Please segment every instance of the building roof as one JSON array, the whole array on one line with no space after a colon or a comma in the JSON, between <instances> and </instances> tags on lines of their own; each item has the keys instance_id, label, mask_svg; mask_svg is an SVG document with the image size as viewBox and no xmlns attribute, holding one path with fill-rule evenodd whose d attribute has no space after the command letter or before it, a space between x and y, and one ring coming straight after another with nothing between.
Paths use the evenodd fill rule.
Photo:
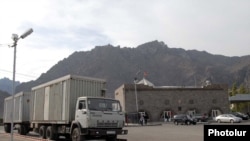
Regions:
<instances>
[{"instance_id":1,"label":"building roof","mask_svg":"<svg viewBox=\"0 0 250 141\"><path fill-rule=\"evenodd\" d=\"M141 84L149 86L154 86L154 84L143 77L143 79L137 83L135 84Z\"/></svg>"},{"instance_id":2,"label":"building roof","mask_svg":"<svg viewBox=\"0 0 250 141\"><path fill-rule=\"evenodd\" d=\"M250 102L250 94L237 94L234 96L229 97L229 101L232 102Z\"/></svg>"}]
</instances>

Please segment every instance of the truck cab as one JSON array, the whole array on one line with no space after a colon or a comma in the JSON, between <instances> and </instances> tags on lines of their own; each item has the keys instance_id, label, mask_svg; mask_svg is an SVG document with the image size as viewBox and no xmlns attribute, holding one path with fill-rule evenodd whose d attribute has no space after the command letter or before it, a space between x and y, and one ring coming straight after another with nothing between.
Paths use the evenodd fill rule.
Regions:
<instances>
[{"instance_id":1,"label":"truck cab","mask_svg":"<svg viewBox=\"0 0 250 141\"><path fill-rule=\"evenodd\" d=\"M114 99L103 98L93 97L79 97L76 104L75 120L73 122L71 128L71 134L72 140L78 141L79 140L83 140L84 138L88 138L92 137L97 138L104 138L108 140L115 140L117 139L117 135L127 134L127 130L123 130L124 125L125 121L125 116L123 112L119 101Z\"/></svg>"}]
</instances>

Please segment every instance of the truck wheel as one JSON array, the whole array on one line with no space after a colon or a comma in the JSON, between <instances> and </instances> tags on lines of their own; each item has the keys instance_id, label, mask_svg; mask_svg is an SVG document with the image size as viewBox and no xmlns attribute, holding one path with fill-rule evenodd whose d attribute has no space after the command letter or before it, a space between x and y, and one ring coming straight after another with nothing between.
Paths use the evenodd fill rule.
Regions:
<instances>
[{"instance_id":1,"label":"truck wheel","mask_svg":"<svg viewBox=\"0 0 250 141\"><path fill-rule=\"evenodd\" d=\"M27 130L25 126L23 125L19 125L19 127L17 129L19 134L22 135L26 135L27 134Z\"/></svg>"},{"instance_id":2,"label":"truck wheel","mask_svg":"<svg viewBox=\"0 0 250 141\"><path fill-rule=\"evenodd\" d=\"M55 132L55 131L52 126L48 126L46 130L46 138L50 140L55 140L57 136Z\"/></svg>"},{"instance_id":3,"label":"truck wheel","mask_svg":"<svg viewBox=\"0 0 250 141\"><path fill-rule=\"evenodd\" d=\"M6 133L10 133L11 131L11 125L9 124L4 124L4 130Z\"/></svg>"},{"instance_id":4,"label":"truck wheel","mask_svg":"<svg viewBox=\"0 0 250 141\"><path fill-rule=\"evenodd\" d=\"M39 136L44 139L46 138L46 127L45 126L41 126L39 129Z\"/></svg>"},{"instance_id":5,"label":"truck wheel","mask_svg":"<svg viewBox=\"0 0 250 141\"><path fill-rule=\"evenodd\" d=\"M85 140L84 136L80 135L80 130L78 128L74 128L74 129L71 136L72 137L72 141L84 141Z\"/></svg>"}]
</instances>

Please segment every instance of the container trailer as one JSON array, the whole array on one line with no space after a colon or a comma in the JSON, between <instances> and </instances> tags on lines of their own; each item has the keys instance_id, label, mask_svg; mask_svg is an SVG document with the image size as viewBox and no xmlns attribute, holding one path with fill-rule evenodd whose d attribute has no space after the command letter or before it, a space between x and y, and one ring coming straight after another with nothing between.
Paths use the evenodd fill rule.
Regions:
<instances>
[{"instance_id":1,"label":"container trailer","mask_svg":"<svg viewBox=\"0 0 250 141\"><path fill-rule=\"evenodd\" d=\"M4 126L5 132L9 133L11 132L12 114L13 112L13 121L15 128L16 129L17 129L19 134L24 135L28 131L24 131L27 130L29 128L30 122L30 115L29 117L30 111L30 92L20 92L15 95L14 96L14 107L12 110L12 101L13 97L11 96L5 98L4 103L4 111L3 115Z\"/></svg>"},{"instance_id":2,"label":"container trailer","mask_svg":"<svg viewBox=\"0 0 250 141\"><path fill-rule=\"evenodd\" d=\"M117 139L117 135L124 135L128 133L128 131L123 129L125 120L125 116L119 101L112 98L105 98L106 86L106 81L102 79L81 76L73 75L68 75L31 88L31 93L23 93L15 95L15 97L22 97L19 101L14 98L14 123L15 129L17 129L19 134L24 135L31 131L33 131L39 134L40 138L46 139L55 140L60 136L64 136L75 141L79 141L87 139L99 138L103 138L109 141ZM5 98L4 119L5 132L9 133L11 128L10 121L6 118L11 116L11 101L12 97ZM17 110L19 114L15 114ZM28 112L24 116L24 112Z\"/></svg>"}]
</instances>

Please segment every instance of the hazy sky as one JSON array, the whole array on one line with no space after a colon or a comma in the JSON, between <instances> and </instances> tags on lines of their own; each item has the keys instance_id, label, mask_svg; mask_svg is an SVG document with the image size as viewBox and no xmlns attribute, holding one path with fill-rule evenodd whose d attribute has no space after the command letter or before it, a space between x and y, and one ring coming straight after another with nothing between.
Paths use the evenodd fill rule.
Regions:
<instances>
[{"instance_id":1,"label":"hazy sky","mask_svg":"<svg viewBox=\"0 0 250 141\"><path fill-rule=\"evenodd\" d=\"M7 46L12 43L11 37L13 33L20 35L30 28L35 31L25 39L20 39L17 46L16 71L16 80L23 82L37 79L42 73L46 73L49 69L59 61L67 57L75 51L87 51L92 49L96 46L111 44L115 46L128 47L135 47L141 44L155 40L162 41L171 48L182 48L186 50L194 49L200 51L206 51L213 54L218 54L228 56L239 56L250 55L250 0L0 0L0 78L7 77L12 79L13 71L13 49Z\"/></svg>"}]
</instances>

